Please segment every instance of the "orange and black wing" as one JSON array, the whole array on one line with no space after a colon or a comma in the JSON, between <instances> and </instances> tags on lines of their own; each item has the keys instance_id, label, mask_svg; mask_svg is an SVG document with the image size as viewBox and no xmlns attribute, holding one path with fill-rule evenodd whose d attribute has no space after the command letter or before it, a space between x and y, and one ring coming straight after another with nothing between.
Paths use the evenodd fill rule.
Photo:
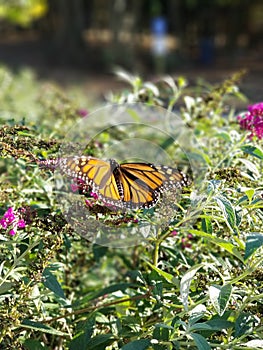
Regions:
<instances>
[{"instance_id":1,"label":"orange and black wing","mask_svg":"<svg viewBox=\"0 0 263 350\"><path fill-rule=\"evenodd\" d=\"M141 163L126 163L120 165L119 172L119 181L121 184L123 192L123 201L125 206L132 208L149 208L155 205L159 199L161 192L165 190L180 188L188 183L186 176L175 168L164 166L154 166L153 164Z\"/></svg>"},{"instance_id":2,"label":"orange and black wing","mask_svg":"<svg viewBox=\"0 0 263 350\"><path fill-rule=\"evenodd\" d=\"M76 178L82 181L87 185L91 187L92 191L96 193L100 199L107 203L112 204L121 204L121 197L118 185L114 176L111 163L92 157L87 157L83 156L81 157L77 157L67 158L61 159L60 166L61 172L72 178Z\"/></svg>"},{"instance_id":3,"label":"orange and black wing","mask_svg":"<svg viewBox=\"0 0 263 350\"><path fill-rule=\"evenodd\" d=\"M101 200L108 204L114 205L118 207L135 209L142 208L149 208L154 206L159 199L161 191L172 189L178 189L188 184L186 176L175 168L164 166L156 166L152 164L144 163L125 163L120 165L114 160L105 161L88 156L74 157L67 157L54 160L40 161L40 163L51 168L59 168L63 174L80 181L86 186L90 187L92 191L96 193Z\"/></svg>"}]
</instances>

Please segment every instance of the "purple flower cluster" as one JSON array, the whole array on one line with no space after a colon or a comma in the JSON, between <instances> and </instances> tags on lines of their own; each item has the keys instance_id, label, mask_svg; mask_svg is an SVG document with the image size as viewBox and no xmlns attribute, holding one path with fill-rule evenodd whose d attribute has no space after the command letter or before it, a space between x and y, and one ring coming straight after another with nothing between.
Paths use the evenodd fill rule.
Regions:
<instances>
[{"instance_id":1,"label":"purple flower cluster","mask_svg":"<svg viewBox=\"0 0 263 350\"><path fill-rule=\"evenodd\" d=\"M186 237L182 237L181 239L181 243L182 249L189 248L193 247L192 246L191 242L189 241L193 240L193 235L189 233ZM179 235L179 232L175 230L174 230L169 234L174 237L175 237Z\"/></svg>"},{"instance_id":2,"label":"purple flower cluster","mask_svg":"<svg viewBox=\"0 0 263 350\"><path fill-rule=\"evenodd\" d=\"M260 102L255 104L248 107L248 112L243 116L238 116L237 118L239 122L241 128L250 131L249 139L255 136L259 139L263 139L263 102Z\"/></svg>"},{"instance_id":3,"label":"purple flower cluster","mask_svg":"<svg viewBox=\"0 0 263 350\"><path fill-rule=\"evenodd\" d=\"M0 227L1 225L4 230L9 229L9 234L11 235L15 235L17 231L17 229L20 229L25 228L25 224L26 226L24 219L21 219L18 213L14 211L14 210L11 206L4 214L3 218L1 219L0 220Z\"/></svg>"}]
</instances>

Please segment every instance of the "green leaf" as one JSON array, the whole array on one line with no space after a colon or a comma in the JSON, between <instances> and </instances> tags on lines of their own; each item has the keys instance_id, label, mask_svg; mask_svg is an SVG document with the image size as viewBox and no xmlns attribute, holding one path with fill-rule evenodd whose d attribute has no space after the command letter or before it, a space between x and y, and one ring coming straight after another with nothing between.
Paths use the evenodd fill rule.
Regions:
<instances>
[{"instance_id":1,"label":"green leaf","mask_svg":"<svg viewBox=\"0 0 263 350\"><path fill-rule=\"evenodd\" d=\"M205 338L201 335L196 333L190 333L190 335L194 341L198 349L199 350L211 350L211 348L209 344Z\"/></svg>"},{"instance_id":2,"label":"green leaf","mask_svg":"<svg viewBox=\"0 0 263 350\"><path fill-rule=\"evenodd\" d=\"M47 288L52 291L52 292L58 296L63 299L66 299L64 293L64 292L56 278L52 273L50 269L49 268L45 268L43 272L43 280L42 282L45 286Z\"/></svg>"},{"instance_id":3,"label":"green leaf","mask_svg":"<svg viewBox=\"0 0 263 350\"><path fill-rule=\"evenodd\" d=\"M202 217L201 226L202 224L202 230L207 233L212 234L213 231L212 226L211 220L209 216L205 216L207 217Z\"/></svg>"},{"instance_id":4,"label":"green leaf","mask_svg":"<svg viewBox=\"0 0 263 350\"><path fill-rule=\"evenodd\" d=\"M249 201L250 203L255 193L255 189L251 188L250 188L246 190L245 191L246 196L247 195Z\"/></svg>"},{"instance_id":5,"label":"green leaf","mask_svg":"<svg viewBox=\"0 0 263 350\"><path fill-rule=\"evenodd\" d=\"M99 245L97 244L93 244L92 249L95 261L98 262L99 262L101 258L105 256L108 250L108 247Z\"/></svg>"},{"instance_id":6,"label":"green leaf","mask_svg":"<svg viewBox=\"0 0 263 350\"><path fill-rule=\"evenodd\" d=\"M215 200L222 211L227 224L231 231L236 233L237 223L236 213L234 208L229 200L225 197L221 195L218 195L214 197L214 201Z\"/></svg>"},{"instance_id":7,"label":"green leaf","mask_svg":"<svg viewBox=\"0 0 263 350\"><path fill-rule=\"evenodd\" d=\"M244 145L246 146L241 146L241 149L244 153L249 154L258 158L262 160L263 158L263 151L258 147L250 145Z\"/></svg>"},{"instance_id":8,"label":"green leaf","mask_svg":"<svg viewBox=\"0 0 263 350\"><path fill-rule=\"evenodd\" d=\"M208 183L207 190L207 194L211 194L217 191L221 184L221 181L219 180L210 180Z\"/></svg>"},{"instance_id":9,"label":"green leaf","mask_svg":"<svg viewBox=\"0 0 263 350\"><path fill-rule=\"evenodd\" d=\"M231 142L231 138L229 134L226 132L221 132L215 135L215 136L224 140L228 142Z\"/></svg>"},{"instance_id":10,"label":"green leaf","mask_svg":"<svg viewBox=\"0 0 263 350\"><path fill-rule=\"evenodd\" d=\"M86 349L91 350L104 350L104 349L115 341L113 334L108 333L110 334L101 334L97 335L90 339L90 340L87 344L87 345Z\"/></svg>"},{"instance_id":11,"label":"green leaf","mask_svg":"<svg viewBox=\"0 0 263 350\"><path fill-rule=\"evenodd\" d=\"M141 340L136 340L129 343L123 346L120 350L147 350L147 349L151 344L151 343L149 339L139 339Z\"/></svg>"},{"instance_id":12,"label":"green leaf","mask_svg":"<svg viewBox=\"0 0 263 350\"><path fill-rule=\"evenodd\" d=\"M77 334L69 344L69 349L72 350L78 350L84 348L86 349L91 338L93 333L94 327L96 320L95 315L91 315L91 317L82 323L80 322L77 327Z\"/></svg>"},{"instance_id":13,"label":"green leaf","mask_svg":"<svg viewBox=\"0 0 263 350\"><path fill-rule=\"evenodd\" d=\"M116 291L120 291L124 292L127 288L134 287L138 287L138 285L133 283L119 283L107 287L94 294L91 299L93 299L97 298L106 294L110 294L116 292Z\"/></svg>"},{"instance_id":14,"label":"green leaf","mask_svg":"<svg viewBox=\"0 0 263 350\"><path fill-rule=\"evenodd\" d=\"M39 322L32 321L28 319L24 319L21 325L24 328L28 328L32 330L39 331L45 333L61 336L68 336L68 334L57 330L49 326L43 324Z\"/></svg>"},{"instance_id":15,"label":"green leaf","mask_svg":"<svg viewBox=\"0 0 263 350\"><path fill-rule=\"evenodd\" d=\"M229 302L231 296L232 290L232 286L229 284L222 286L215 285L211 285L209 288L209 296L212 304L219 315L222 316L224 313Z\"/></svg>"},{"instance_id":16,"label":"green leaf","mask_svg":"<svg viewBox=\"0 0 263 350\"><path fill-rule=\"evenodd\" d=\"M193 161L195 161L205 163L209 165L213 164L212 163L208 155L205 153L201 151L198 151L194 152L190 152L186 155Z\"/></svg>"},{"instance_id":17,"label":"green leaf","mask_svg":"<svg viewBox=\"0 0 263 350\"><path fill-rule=\"evenodd\" d=\"M49 350L48 347L44 346L40 343L40 341L33 339L26 339L24 343L23 342L23 347L24 345L25 349L30 350Z\"/></svg>"},{"instance_id":18,"label":"green leaf","mask_svg":"<svg viewBox=\"0 0 263 350\"><path fill-rule=\"evenodd\" d=\"M208 324L204 322L199 322L201 323L196 323L190 327L190 331L194 331L207 330L211 330L211 328Z\"/></svg>"},{"instance_id":19,"label":"green leaf","mask_svg":"<svg viewBox=\"0 0 263 350\"><path fill-rule=\"evenodd\" d=\"M193 279L196 273L200 268L204 266L204 264L198 264L189 269L184 275L181 280L180 287L180 296L185 310L187 311L188 309L188 298L190 286Z\"/></svg>"},{"instance_id":20,"label":"green leaf","mask_svg":"<svg viewBox=\"0 0 263 350\"><path fill-rule=\"evenodd\" d=\"M240 336L244 335L253 331L253 325L256 320L252 314L248 313L241 313L237 319L235 323L235 332L234 334L235 338L239 338Z\"/></svg>"},{"instance_id":21,"label":"green leaf","mask_svg":"<svg viewBox=\"0 0 263 350\"><path fill-rule=\"evenodd\" d=\"M218 331L225 329L231 328L234 327L234 323L226 320L222 318L217 318L219 317L215 318L206 322L210 327L211 330Z\"/></svg>"},{"instance_id":22,"label":"green leaf","mask_svg":"<svg viewBox=\"0 0 263 350\"><path fill-rule=\"evenodd\" d=\"M172 328L162 327L159 323L158 327L156 324L154 331L153 332L153 338L158 340L167 341L169 340L169 329L171 329Z\"/></svg>"},{"instance_id":23,"label":"green leaf","mask_svg":"<svg viewBox=\"0 0 263 350\"><path fill-rule=\"evenodd\" d=\"M166 280L167 282L172 283L173 281L174 276L160 269L152 264L146 260L144 260L150 267Z\"/></svg>"},{"instance_id":24,"label":"green leaf","mask_svg":"<svg viewBox=\"0 0 263 350\"><path fill-rule=\"evenodd\" d=\"M246 240L245 251L244 260L246 260L259 248L263 245L263 234L258 233L254 233L247 236Z\"/></svg>"},{"instance_id":25,"label":"green leaf","mask_svg":"<svg viewBox=\"0 0 263 350\"><path fill-rule=\"evenodd\" d=\"M4 294L10 289L11 289L14 284L13 282L5 282L1 284L0 287L0 294Z\"/></svg>"},{"instance_id":26,"label":"green leaf","mask_svg":"<svg viewBox=\"0 0 263 350\"><path fill-rule=\"evenodd\" d=\"M222 248L230 253L236 257L241 261L244 262L242 256L237 249L237 247L230 242L212 235L202 231L194 230L189 230L189 233L191 233L195 235L200 236L205 238L212 243Z\"/></svg>"},{"instance_id":27,"label":"green leaf","mask_svg":"<svg viewBox=\"0 0 263 350\"><path fill-rule=\"evenodd\" d=\"M251 160L239 158L239 161L243 163L250 172L254 173L256 177L259 177L260 175L259 170L258 172L257 166L250 161Z\"/></svg>"}]
</instances>

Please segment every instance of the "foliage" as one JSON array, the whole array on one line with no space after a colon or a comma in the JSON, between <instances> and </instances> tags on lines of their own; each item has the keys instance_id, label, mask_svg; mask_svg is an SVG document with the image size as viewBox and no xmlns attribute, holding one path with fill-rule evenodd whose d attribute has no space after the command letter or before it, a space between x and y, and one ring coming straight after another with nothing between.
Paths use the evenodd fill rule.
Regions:
<instances>
[{"instance_id":1,"label":"foliage","mask_svg":"<svg viewBox=\"0 0 263 350\"><path fill-rule=\"evenodd\" d=\"M0 319L1 349L71 349L107 350L221 349L261 349L263 332L261 320L263 296L262 283L262 221L263 215L262 140L240 128L235 111L229 107L229 97L242 97L236 85L240 77L239 73L217 87L189 89L185 78L166 78L154 83L148 83L127 73L118 72L130 85L132 89L108 98L116 103L142 101L148 105L162 105L169 111L175 111L197 138L199 147L190 149L189 154L206 176L201 182L193 172L193 186L185 191L169 226L159 231L146 243L124 249L94 245L75 233L65 219L52 191L53 174L38 168L36 159L55 156L65 133L83 114L83 110L57 87L47 86L37 88L40 93L31 95L30 105L37 112L31 117L21 105L16 88L25 78L30 87L38 85L33 78L28 79L20 73L16 75L3 69L1 75L11 77L8 89L1 89L1 104L12 108L12 120L7 112L1 115L0 144L1 157L0 194L1 209L0 234L1 245L0 286ZM113 136L106 132L99 143L92 143L89 153L97 155ZM102 217L106 219L108 214L101 211ZM129 225L123 220L122 225Z\"/></svg>"},{"instance_id":2,"label":"foliage","mask_svg":"<svg viewBox=\"0 0 263 350\"><path fill-rule=\"evenodd\" d=\"M0 18L4 18L13 23L18 24L22 26L28 26L35 20L41 17L46 13L47 9L47 4L46 0L29 0L25 1L17 0L12 0L8 2L6 1L0 1Z\"/></svg>"}]
</instances>

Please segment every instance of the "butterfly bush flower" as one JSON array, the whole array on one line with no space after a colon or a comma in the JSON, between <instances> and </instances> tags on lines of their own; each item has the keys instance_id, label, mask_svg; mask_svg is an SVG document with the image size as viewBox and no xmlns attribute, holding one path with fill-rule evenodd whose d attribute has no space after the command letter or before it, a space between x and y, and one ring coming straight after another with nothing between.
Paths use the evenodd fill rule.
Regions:
<instances>
[{"instance_id":1,"label":"butterfly bush flower","mask_svg":"<svg viewBox=\"0 0 263 350\"><path fill-rule=\"evenodd\" d=\"M9 229L9 234L11 235L15 235L17 231L17 229L21 229L25 228L26 225L24 219L21 219L19 213L15 211L14 210L11 206L4 214L3 218L1 219L0 220L0 227L1 225L4 230Z\"/></svg>"},{"instance_id":2,"label":"butterfly bush flower","mask_svg":"<svg viewBox=\"0 0 263 350\"><path fill-rule=\"evenodd\" d=\"M179 233L175 230L171 231L170 235L173 236L177 236L178 234Z\"/></svg>"},{"instance_id":3,"label":"butterfly bush flower","mask_svg":"<svg viewBox=\"0 0 263 350\"><path fill-rule=\"evenodd\" d=\"M240 114L237 118L239 122L241 128L250 131L249 139L250 137L250 139L254 136L255 136L259 139L263 139L263 102L260 102L255 104L248 107L248 112L244 115L242 117Z\"/></svg>"},{"instance_id":4,"label":"butterfly bush flower","mask_svg":"<svg viewBox=\"0 0 263 350\"><path fill-rule=\"evenodd\" d=\"M82 117L86 117L88 115L88 111L86 110L87 109L81 108L77 110L78 115Z\"/></svg>"},{"instance_id":5,"label":"butterfly bush flower","mask_svg":"<svg viewBox=\"0 0 263 350\"><path fill-rule=\"evenodd\" d=\"M90 196L91 196L96 200L98 200L99 197L98 196L95 192L90 192Z\"/></svg>"}]
</instances>

